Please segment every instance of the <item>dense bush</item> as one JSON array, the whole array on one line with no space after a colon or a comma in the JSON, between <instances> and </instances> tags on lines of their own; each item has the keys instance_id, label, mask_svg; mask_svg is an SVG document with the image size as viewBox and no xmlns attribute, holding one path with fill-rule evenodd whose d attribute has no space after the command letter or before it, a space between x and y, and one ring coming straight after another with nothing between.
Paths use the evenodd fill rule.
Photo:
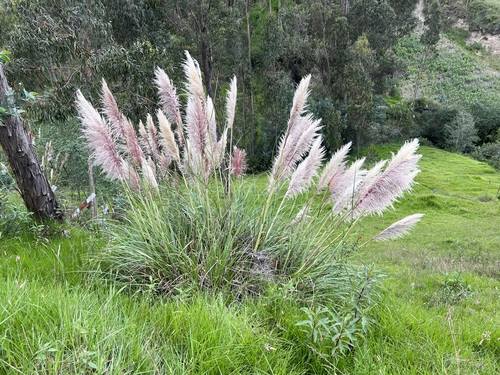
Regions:
<instances>
[{"instance_id":1,"label":"dense bush","mask_svg":"<svg viewBox=\"0 0 500 375\"><path fill-rule=\"evenodd\" d=\"M475 126L477 130L479 139L479 144L493 142L497 139L497 133L500 129L500 109L496 103L487 103L479 102L471 106L470 111L474 118Z\"/></svg>"},{"instance_id":2,"label":"dense bush","mask_svg":"<svg viewBox=\"0 0 500 375\"><path fill-rule=\"evenodd\" d=\"M500 170L500 141L496 141L498 142L486 143L477 147L475 151L472 154L473 157L481 161L486 162L491 165L498 170Z\"/></svg>"}]
</instances>

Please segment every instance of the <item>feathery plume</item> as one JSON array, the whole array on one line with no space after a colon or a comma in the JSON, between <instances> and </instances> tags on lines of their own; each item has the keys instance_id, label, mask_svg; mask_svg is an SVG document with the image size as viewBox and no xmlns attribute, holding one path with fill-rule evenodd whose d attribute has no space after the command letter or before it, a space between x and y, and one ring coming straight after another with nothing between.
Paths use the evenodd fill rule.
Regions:
<instances>
[{"instance_id":1,"label":"feathery plume","mask_svg":"<svg viewBox=\"0 0 500 375\"><path fill-rule=\"evenodd\" d=\"M122 164L123 160L117 150L111 134L110 128L97 111L85 98L79 89L77 92L77 106L83 128L83 134L95 164L101 166L105 174L111 179L120 179L122 176Z\"/></svg>"},{"instance_id":2,"label":"feathery plume","mask_svg":"<svg viewBox=\"0 0 500 375\"><path fill-rule=\"evenodd\" d=\"M184 70L186 78L186 87L188 92L192 95L196 96L201 99L205 97L202 80L201 73L198 62L192 58L188 51L185 51L186 59L183 65Z\"/></svg>"},{"instance_id":3,"label":"feathery plume","mask_svg":"<svg viewBox=\"0 0 500 375\"><path fill-rule=\"evenodd\" d=\"M309 154L298 166L292 175L287 192L286 191L285 197L292 198L306 190L312 182L313 178L317 176L317 171L324 157L325 149L321 145L322 139L319 135L315 140L309 152Z\"/></svg>"},{"instance_id":4,"label":"feathery plume","mask_svg":"<svg viewBox=\"0 0 500 375\"><path fill-rule=\"evenodd\" d=\"M123 179L129 184L130 188L134 191L138 191L140 187L139 175L138 175L137 171L133 168L124 160L123 159L122 165ZM141 160L139 165L142 165L143 160Z\"/></svg>"},{"instance_id":5,"label":"feathery plume","mask_svg":"<svg viewBox=\"0 0 500 375\"><path fill-rule=\"evenodd\" d=\"M149 113L147 116L146 127L147 132L148 142L149 143L152 156L157 160L159 159L160 152L159 151L158 144L157 139L158 141L158 136L157 131L152 117Z\"/></svg>"},{"instance_id":6,"label":"feathery plume","mask_svg":"<svg viewBox=\"0 0 500 375\"><path fill-rule=\"evenodd\" d=\"M163 154L171 161L180 161L180 155L178 146L175 141L175 137L171 127L170 123L162 110L158 110L157 115L160 131L160 141L162 148Z\"/></svg>"},{"instance_id":7,"label":"feathery plume","mask_svg":"<svg viewBox=\"0 0 500 375\"><path fill-rule=\"evenodd\" d=\"M205 138L205 144L207 152L211 159L215 158L217 141L217 134L216 123L215 110L212 99L207 95L206 102L206 106L205 108L207 124L207 133L208 137Z\"/></svg>"},{"instance_id":8,"label":"feathery plume","mask_svg":"<svg viewBox=\"0 0 500 375\"><path fill-rule=\"evenodd\" d=\"M379 173L377 177L373 172L374 177L369 183L363 184L360 189L355 206L355 216L362 216L374 214L381 214L389 207L393 207L393 203L407 191L411 190L415 177L419 172L417 164L421 157L415 153L419 146L418 140L414 139L413 141L405 143L401 148L396 155L394 155L383 172Z\"/></svg>"},{"instance_id":9,"label":"feathery plume","mask_svg":"<svg viewBox=\"0 0 500 375\"><path fill-rule=\"evenodd\" d=\"M290 174L295 163L299 161L309 150L312 145L314 139L317 135L316 132L319 128L320 120L314 121L310 114L302 116L305 110L305 104L309 95L308 88L311 76L309 75L302 79L295 92L292 106L286 130L280 141L277 154L274 161L270 179L269 187L278 182Z\"/></svg>"},{"instance_id":10,"label":"feathery plume","mask_svg":"<svg viewBox=\"0 0 500 375\"><path fill-rule=\"evenodd\" d=\"M130 156L135 165L140 166L144 157L144 154L140 146L138 138L135 130L132 124L126 117L122 115L121 123L123 124L123 131L126 143L126 151Z\"/></svg>"},{"instance_id":11,"label":"feathery plume","mask_svg":"<svg viewBox=\"0 0 500 375\"><path fill-rule=\"evenodd\" d=\"M424 215L422 214L413 214L402 219L394 223L377 235L371 240L375 241L386 241L402 237L419 222Z\"/></svg>"},{"instance_id":12,"label":"feathery plume","mask_svg":"<svg viewBox=\"0 0 500 375\"><path fill-rule=\"evenodd\" d=\"M294 95L292 107L290 111L289 121L287 128L291 131L295 125L297 120L301 117L304 112L307 99L309 95L308 89L311 77L311 75L309 74L301 80L296 90Z\"/></svg>"},{"instance_id":13,"label":"feathery plume","mask_svg":"<svg viewBox=\"0 0 500 375\"><path fill-rule=\"evenodd\" d=\"M333 208L333 213L338 214L349 207L352 202L353 202L356 191L367 171L361 168L366 158L363 158L356 161L346 170L329 186L329 190L331 193L330 199L335 201Z\"/></svg>"},{"instance_id":14,"label":"feathery plume","mask_svg":"<svg viewBox=\"0 0 500 375\"><path fill-rule=\"evenodd\" d=\"M334 154L324 168L320 178L317 185L317 191L324 189L329 186L332 182L333 178L340 172L341 174L345 169L346 163L345 159L347 155L351 148L352 142L350 142L338 149Z\"/></svg>"},{"instance_id":15,"label":"feathery plume","mask_svg":"<svg viewBox=\"0 0 500 375\"><path fill-rule=\"evenodd\" d=\"M181 169L184 174L192 174L200 176L204 179L204 171L203 167L202 156L200 153L196 152L189 139L186 139L186 147L184 150L184 161Z\"/></svg>"},{"instance_id":16,"label":"feathery plume","mask_svg":"<svg viewBox=\"0 0 500 375\"><path fill-rule=\"evenodd\" d=\"M226 123L228 128L231 129L233 125L235 116L236 109L237 91L237 79L234 75L230 84L230 88L227 93L226 104Z\"/></svg>"},{"instance_id":17,"label":"feathery plume","mask_svg":"<svg viewBox=\"0 0 500 375\"><path fill-rule=\"evenodd\" d=\"M138 128L139 138L138 136L139 143L144 155L147 156L151 156L151 151L148 139L148 134L142 120L139 120ZM141 160L141 166L144 161L145 160Z\"/></svg>"},{"instance_id":18,"label":"feathery plume","mask_svg":"<svg viewBox=\"0 0 500 375\"><path fill-rule=\"evenodd\" d=\"M155 70L155 79L154 81L158 89L160 100L163 110L170 121L175 124L180 128L182 128L182 119L180 111L180 104L179 99L176 93L176 89L169 77L162 68L157 67Z\"/></svg>"},{"instance_id":19,"label":"feathery plume","mask_svg":"<svg viewBox=\"0 0 500 375\"><path fill-rule=\"evenodd\" d=\"M186 127L189 143L192 148L191 152L201 157L204 153L204 148L208 131L208 126L203 104L199 98L195 96L190 96L188 99L186 113Z\"/></svg>"},{"instance_id":20,"label":"feathery plume","mask_svg":"<svg viewBox=\"0 0 500 375\"><path fill-rule=\"evenodd\" d=\"M240 177L244 174L247 167L246 162L246 151L238 148L239 147L234 146L233 149L233 155L231 161L230 171L232 175L236 178Z\"/></svg>"},{"instance_id":21,"label":"feathery plume","mask_svg":"<svg viewBox=\"0 0 500 375\"><path fill-rule=\"evenodd\" d=\"M280 144L280 150L275 159L270 179L270 184L272 184L276 181L280 181L284 178L288 177L292 172L297 162L301 160L309 151L321 128L321 119L317 120L313 120L311 114L300 118L291 136L284 136Z\"/></svg>"},{"instance_id":22,"label":"feathery plume","mask_svg":"<svg viewBox=\"0 0 500 375\"><path fill-rule=\"evenodd\" d=\"M155 172L151 165L148 161L144 160L142 164L143 168L143 177L148 186L154 190L158 190L158 183L155 177Z\"/></svg>"},{"instance_id":23,"label":"feathery plume","mask_svg":"<svg viewBox=\"0 0 500 375\"><path fill-rule=\"evenodd\" d=\"M118 139L122 137L124 133L123 125L121 119L122 116L119 110L115 99L108 87L106 82L103 78L102 83L102 97L103 111L109 122L112 135L114 139Z\"/></svg>"}]
</instances>

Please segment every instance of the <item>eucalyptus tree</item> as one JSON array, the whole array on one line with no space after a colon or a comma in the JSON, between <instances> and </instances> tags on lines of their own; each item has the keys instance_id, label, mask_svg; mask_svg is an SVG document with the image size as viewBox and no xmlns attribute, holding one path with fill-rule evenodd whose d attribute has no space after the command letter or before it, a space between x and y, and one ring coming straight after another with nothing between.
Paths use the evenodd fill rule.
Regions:
<instances>
[{"instance_id":1,"label":"eucalyptus tree","mask_svg":"<svg viewBox=\"0 0 500 375\"><path fill-rule=\"evenodd\" d=\"M77 88L83 86L90 89L95 78L94 74L105 55L104 51L112 45L111 25L103 20L105 10L100 1L85 0L78 2L70 0L25 0L15 1L11 0L9 6L10 13L17 15L17 25L11 36L9 46L16 63L11 68L11 75L15 82L22 82L27 86L41 94L41 101L37 111L37 117L46 120L63 119L74 111L68 103L72 102Z\"/></svg>"},{"instance_id":2,"label":"eucalyptus tree","mask_svg":"<svg viewBox=\"0 0 500 375\"><path fill-rule=\"evenodd\" d=\"M37 157L31 138L25 129L22 121L19 116L21 111L18 107L11 88L9 87L2 64L0 63L0 143L15 177L18 189L25 204L28 210L34 214L35 218L42 220L52 218L62 219L62 215L57 200Z\"/></svg>"}]
</instances>

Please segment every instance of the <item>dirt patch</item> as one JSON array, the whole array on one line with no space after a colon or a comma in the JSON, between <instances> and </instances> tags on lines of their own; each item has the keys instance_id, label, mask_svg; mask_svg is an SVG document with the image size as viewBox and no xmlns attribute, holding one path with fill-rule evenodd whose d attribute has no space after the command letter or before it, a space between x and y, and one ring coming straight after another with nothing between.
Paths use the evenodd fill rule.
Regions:
<instances>
[{"instance_id":1,"label":"dirt patch","mask_svg":"<svg viewBox=\"0 0 500 375\"><path fill-rule=\"evenodd\" d=\"M500 56L500 35L477 32L471 32L471 36L467 42L469 44L479 43L484 49L497 56ZM423 32L425 19L424 12L424 0L420 0L412 14L418 19L417 32L419 35ZM464 17L457 10L449 11L453 15L451 24L456 27L469 31L469 25L465 19L458 17Z\"/></svg>"},{"instance_id":2,"label":"dirt patch","mask_svg":"<svg viewBox=\"0 0 500 375\"><path fill-rule=\"evenodd\" d=\"M471 35L467 42L471 44L475 42L480 44L486 50L495 55L500 55L500 35L496 35L478 32L471 32ZM465 30L469 30L469 27L466 21L460 18L454 26L461 28Z\"/></svg>"}]
</instances>

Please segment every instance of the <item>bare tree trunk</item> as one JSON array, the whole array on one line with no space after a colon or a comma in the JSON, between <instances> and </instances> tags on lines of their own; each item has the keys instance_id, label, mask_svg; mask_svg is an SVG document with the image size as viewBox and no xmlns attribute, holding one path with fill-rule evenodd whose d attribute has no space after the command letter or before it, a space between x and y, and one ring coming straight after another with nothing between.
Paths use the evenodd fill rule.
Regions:
<instances>
[{"instance_id":1,"label":"bare tree trunk","mask_svg":"<svg viewBox=\"0 0 500 375\"><path fill-rule=\"evenodd\" d=\"M7 157L10 166L15 176L18 189L25 204L28 210L34 214L35 218L39 220L55 218L61 220L63 216L59 209L58 203L46 176L42 169L34 149L30 138L24 128L23 123L19 117L11 117L4 120L4 125L0 124L0 143ZM8 83L2 66L0 63L0 102L5 101L8 88Z\"/></svg>"},{"instance_id":2,"label":"bare tree trunk","mask_svg":"<svg viewBox=\"0 0 500 375\"><path fill-rule=\"evenodd\" d=\"M214 100L213 86L212 88L212 71L213 67L212 56L212 52L211 48L206 40L202 40L200 44L201 55L203 74L204 83L207 90L207 94Z\"/></svg>"},{"instance_id":3,"label":"bare tree trunk","mask_svg":"<svg viewBox=\"0 0 500 375\"><path fill-rule=\"evenodd\" d=\"M350 14L349 13L350 9L350 5L349 0L342 0L342 10L344 15Z\"/></svg>"}]
</instances>

